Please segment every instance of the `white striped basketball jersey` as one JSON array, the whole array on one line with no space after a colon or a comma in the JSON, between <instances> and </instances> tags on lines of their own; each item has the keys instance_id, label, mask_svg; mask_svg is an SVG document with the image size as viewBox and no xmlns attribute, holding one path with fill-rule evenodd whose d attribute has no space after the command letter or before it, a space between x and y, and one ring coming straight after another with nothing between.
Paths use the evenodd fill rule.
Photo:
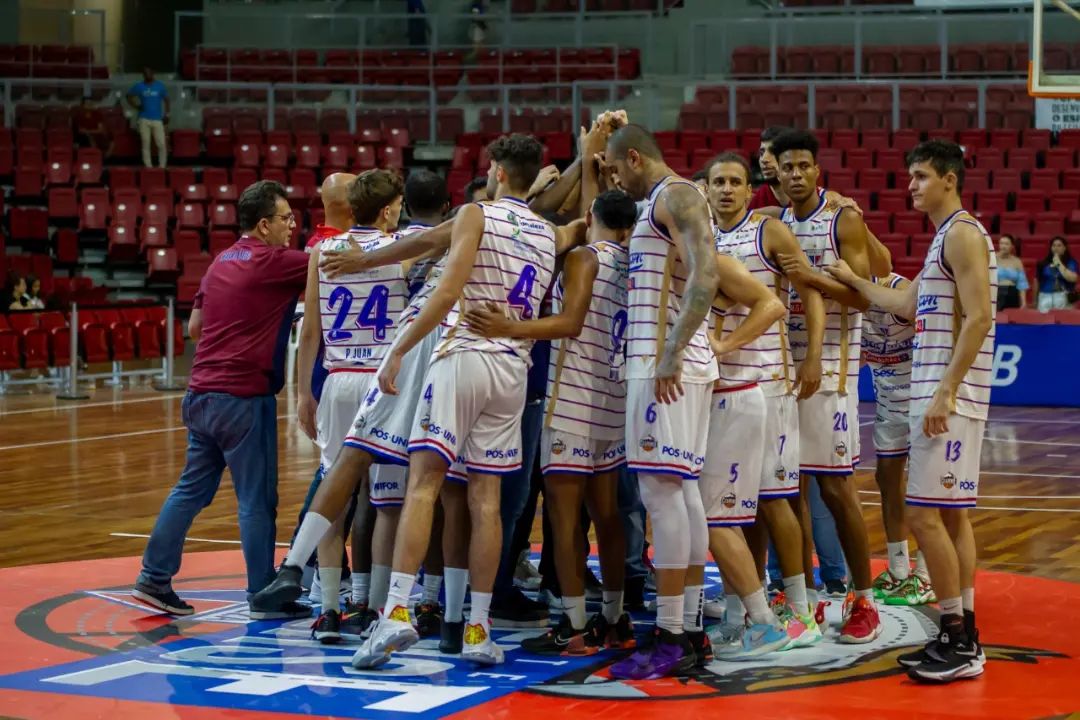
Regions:
<instances>
[{"instance_id":1,"label":"white striped basketball jersey","mask_svg":"<svg viewBox=\"0 0 1080 720\"><path fill-rule=\"evenodd\" d=\"M856 393L857 388L861 342L862 313L855 309L845 307L835 300L823 296L826 318L822 352L822 377L820 390ZM781 218L795 234L812 267L819 272L824 272L823 268L840 259L836 225L841 212L827 209L824 192L820 192L819 205L805 218L797 218L790 206L784 209ZM789 338L792 355L796 365L801 363L808 347L808 336L804 309L796 289L791 286L789 312Z\"/></svg>"},{"instance_id":2,"label":"white striped basketball jersey","mask_svg":"<svg viewBox=\"0 0 1080 720\"><path fill-rule=\"evenodd\" d=\"M876 397L876 413L878 420L907 422L909 405L913 340L915 332L913 324L872 304L865 313L862 334L862 359L871 370ZM878 283L894 289L905 278L894 273Z\"/></svg>"},{"instance_id":3,"label":"white striped basketball jersey","mask_svg":"<svg viewBox=\"0 0 1080 720\"><path fill-rule=\"evenodd\" d=\"M361 369L373 372L379 365L397 330L396 321L405 306L406 286L400 263L331 279L319 270L319 291L322 331L325 349L324 366L329 369ZM323 240L320 246L320 251L345 250L357 244L363 251L373 251L395 242L399 237L372 228L355 227L345 233Z\"/></svg>"},{"instance_id":4,"label":"white striped basketball jersey","mask_svg":"<svg viewBox=\"0 0 1080 720\"><path fill-rule=\"evenodd\" d=\"M517 198L504 197L491 203L478 204L485 216L485 226L476 255L474 267L463 289L461 298L442 324L447 330L435 353L436 358L455 352L470 351L514 354L529 364L533 341L529 339L485 338L471 330L460 313L471 306L484 307L490 302L502 306L509 317L524 320L538 317L541 302L550 287L555 265L555 230Z\"/></svg>"},{"instance_id":5,"label":"white striped basketball jersey","mask_svg":"<svg viewBox=\"0 0 1080 720\"><path fill-rule=\"evenodd\" d=\"M791 392L794 375L794 366L787 345L787 321L785 317L754 341L738 351L730 353L719 359L719 387L729 388L758 381L767 397L780 396ZM763 244L767 217L749 212L730 232L717 229L716 240L717 250L740 260L757 280L774 291L786 307L789 301L787 279L767 256ZM731 332L749 315L749 309L741 305L736 305L722 313L724 334Z\"/></svg>"},{"instance_id":6,"label":"white striped basketball jersey","mask_svg":"<svg viewBox=\"0 0 1080 720\"><path fill-rule=\"evenodd\" d=\"M663 350L663 340L670 336L671 329L680 310L688 269L680 259L666 229L656 222L654 212L657 197L664 188L673 183L683 183L698 189L695 184L674 176L668 176L657 183L648 195L645 208L633 230L630 242L628 309L627 379L654 379L656 362ZM718 378L717 364L707 337L708 323L707 318L696 331L683 353L681 378L683 382L712 383Z\"/></svg>"},{"instance_id":7,"label":"white striped basketball jersey","mask_svg":"<svg viewBox=\"0 0 1080 720\"><path fill-rule=\"evenodd\" d=\"M424 285L425 281L436 261L430 258L415 262L407 275L407 296L411 300ZM431 226L421 223L412 222L398 233L402 237L407 237L414 234L430 230Z\"/></svg>"},{"instance_id":8,"label":"white striped basketball jersey","mask_svg":"<svg viewBox=\"0 0 1080 720\"><path fill-rule=\"evenodd\" d=\"M988 411L994 349L995 325L995 299L997 295L997 261L990 236L979 222L964 210L958 210L940 226L928 250L918 288L912 370L910 409L912 418L920 417L925 413L951 359L955 342L962 322L963 310L960 306L955 279L946 265L944 243L949 229L957 223L967 223L977 227L985 239L989 255L990 292L989 297L992 324L976 358L961 382L956 395L956 414L985 421Z\"/></svg>"},{"instance_id":9,"label":"white striped basketball jersey","mask_svg":"<svg viewBox=\"0 0 1080 720\"><path fill-rule=\"evenodd\" d=\"M596 255L599 262L599 270L593 285L591 302L580 334L576 337L553 340L549 365L547 393L546 426L582 437L599 440L615 440L625 436L625 405L626 391L623 379L625 360L624 338L627 327L627 301L628 251L615 243L600 242L585 247ZM564 293L561 275L553 290L553 315L561 312Z\"/></svg>"}]
</instances>

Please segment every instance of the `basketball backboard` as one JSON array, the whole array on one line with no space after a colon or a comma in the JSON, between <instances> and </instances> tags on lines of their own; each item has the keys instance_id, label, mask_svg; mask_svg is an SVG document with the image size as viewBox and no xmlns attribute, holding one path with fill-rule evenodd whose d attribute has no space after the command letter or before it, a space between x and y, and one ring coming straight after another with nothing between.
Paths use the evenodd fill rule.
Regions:
<instances>
[{"instance_id":1,"label":"basketball backboard","mask_svg":"<svg viewBox=\"0 0 1080 720\"><path fill-rule=\"evenodd\" d=\"M1080 98L1080 57L1076 57L1075 49L1080 46L1080 0L1034 0L1033 27L1028 87L1031 95L1037 97L1068 98Z\"/></svg>"}]
</instances>

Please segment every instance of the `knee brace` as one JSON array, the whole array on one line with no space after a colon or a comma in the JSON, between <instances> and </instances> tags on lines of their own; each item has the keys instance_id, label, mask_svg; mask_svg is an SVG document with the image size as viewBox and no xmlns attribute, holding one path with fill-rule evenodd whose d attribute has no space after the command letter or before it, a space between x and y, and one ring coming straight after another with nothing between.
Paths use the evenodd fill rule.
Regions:
<instances>
[{"instance_id":1,"label":"knee brace","mask_svg":"<svg viewBox=\"0 0 1080 720\"><path fill-rule=\"evenodd\" d=\"M683 487L683 483L675 478L645 473L639 473L638 477L641 491L642 501L652 520L654 556L654 566L659 569L671 569L686 568L689 562L690 552L690 532Z\"/></svg>"},{"instance_id":2,"label":"knee brace","mask_svg":"<svg viewBox=\"0 0 1080 720\"><path fill-rule=\"evenodd\" d=\"M687 510L689 534L689 566L698 566L705 565L707 561L709 541L709 534L705 510L697 481L684 481L683 486L684 499Z\"/></svg>"}]
</instances>

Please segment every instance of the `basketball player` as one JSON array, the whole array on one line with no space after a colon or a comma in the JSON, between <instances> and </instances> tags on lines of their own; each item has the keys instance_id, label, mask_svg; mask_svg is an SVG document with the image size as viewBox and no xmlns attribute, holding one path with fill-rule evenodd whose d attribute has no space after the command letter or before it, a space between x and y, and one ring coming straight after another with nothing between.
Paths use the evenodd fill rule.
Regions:
<instances>
[{"instance_id":1,"label":"basketball player","mask_svg":"<svg viewBox=\"0 0 1080 720\"><path fill-rule=\"evenodd\" d=\"M798 498L799 429L795 390L801 400L814 394L820 382L820 358L825 309L819 292L795 274L795 288L803 299L807 325L807 353L796 377L787 340L788 281L780 266L779 255L789 255L805 266L809 265L796 239L783 223L747 210L751 191L749 166L741 154L729 152L717 156L708 166L708 197L717 225L716 245L722 262L739 261L763 286L774 289L770 295L779 309L772 327L740 351L719 357L720 377L714 397L709 446L702 478L702 494L708 499L711 487L730 488L721 492L721 511L709 514L710 548L723 573L726 586L736 590L726 594L727 618L712 638L728 646L719 656L760 654L760 647L771 648L768 630L771 618L761 612L765 596L759 581L769 530L781 560L788 609L782 614L786 633L781 648L805 647L823 637L809 606L803 568L802 529L792 501ZM737 577L732 558L749 552L740 529L756 525L759 531L751 533L761 564L751 576ZM744 333L748 307L745 303L729 309L718 329L731 334L715 343L730 346L738 331ZM746 613L755 627L744 635Z\"/></svg>"},{"instance_id":2,"label":"basketball player","mask_svg":"<svg viewBox=\"0 0 1080 720\"><path fill-rule=\"evenodd\" d=\"M513 319L532 318L552 279L556 252L556 230L527 208L522 198L540 170L543 146L531 136L510 135L490 144L489 190L494 202L466 206L456 215L446 267L433 293L387 357L379 373L380 392L396 396L403 356L442 322L447 329L428 368L409 443L409 486L394 548L394 569L387 603L369 638L353 657L353 667L377 667L389 661L391 651L408 649L419 639L408 614L408 597L430 536L432 508L450 465L462 454L468 471L468 510L472 521L469 560L472 600L469 620L464 629L462 657L485 665L502 662L502 650L491 640L489 616L492 588L500 554L499 475L520 467L520 424L531 341L482 338L463 321L462 312L476 303L498 302Z\"/></svg>"},{"instance_id":3,"label":"basketball player","mask_svg":"<svg viewBox=\"0 0 1080 720\"><path fill-rule=\"evenodd\" d=\"M557 627L542 635L522 641L524 650L545 655L589 655L603 648L630 648L635 644L630 616L622 611L622 593L625 558L625 540L617 503L618 469L625 464L625 388L622 377L625 358L622 343L626 328L627 241L637 218L637 206L626 192L612 191L598 195L586 217L588 245L570 251L553 292L553 315L542 319L510 321L500 311L487 308L467 312L466 321L487 337L512 337L554 340L548 377L547 406L540 444L545 504L551 517L555 567L562 595L563 618ZM603 581L603 610L586 623L584 562L587 551L581 524L581 507L584 502L596 531Z\"/></svg>"},{"instance_id":4,"label":"basketball player","mask_svg":"<svg viewBox=\"0 0 1080 720\"><path fill-rule=\"evenodd\" d=\"M695 666L696 654L684 629L684 613L696 619L701 613L701 592L685 601L687 568L704 564L708 550L708 533L703 505L696 481L704 464L712 383L718 378L717 364L708 340L707 318L720 281L707 200L695 183L677 176L666 164L653 136L639 125L620 127L609 139L604 162L613 165L620 184L634 199L646 201L630 240L628 314L626 436L629 469L637 472L644 504L652 517L654 558L657 581L657 625L652 643L610 668L613 678L644 679L684 673Z\"/></svg>"},{"instance_id":5,"label":"basketball player","mask_svg":"<svg viewBox=\"0 0 1080 720\"><path fill-rule=\"evenodd\" d=\"M904 474L909 448L908 415L911 372L911 355L915 327L909 322L872 304L865 314L862 341L862 358L871 370L876 395L876 410L873 435L876 454L875 478L881 494L882 517L887 541L888 566L874 581L873 586L876 598L890 605L918 605L934 601L926 571L911 572L904 509ZM910 286L910 281L894 272L876 282L884 287L902 290ZM918 565L923 566L921 552Z\"/></svg>"},{"instance_id":6,"label":"basketball player","mask_svg":"<svg viewBox=\"0 0 1080 720\"><path fill-rule=\"evenodd\" d=\"M325 215L324 224L317 225L306 243L306 251L310 253L325 239L344 233L353 223L352 212L348 199L348 189L357 176L350 173L332 173L325 178L320 189L320 195ZM314 363L310 387L310 400L297 396L298 423L310 439L315 440L314 411L313 401L317 404L328 373L323 364L323 348L320 333L318 354ZM322 479L322 467L316 471L297 520L299 526ZM354 548L353 566L360 572L370 572L370 554L365 565L361 562L363 558L357 555ZM317 574L311 587L311 595L317 599L321 595ZM313 569L315 558L313 554L306 566ZM304 586L312 580L305 569ZM342 569L346 568L347 557L342 557ZM314 323L313 314L310 319Z\"/></svg>"},{"instance_id":7,"label":"basketball player","mask_svg":"<svg viewBox=\"0 0 1080 720\"><path fill-rule=\"evenodd\" d=\"M926 560L941 610L941 633L923 649L897 658L915 680L937 682L976 677L984 672L985 658L976 626L974 606L975 542L967 511L977 500L980 454L989 401L994 337L997 265L989 234L961 205L964 170L963 150L954 143L934 139L917 145L907 156L913 207L927 214L937 229L918 280L902 290L885 288L858 277L840 262L831 272L881 308L915 322L910 408L911 453L907 498L910 523Z\"/></svg>"},{"instance_id":8,"label":"basketball player","mask_svg":"<svg viewBox=\"0 0 1080 720\"><path fill-rule=\"evenodd\" d=\"M840 631L841 643L869 643L878 637L882 628L874 603L867 533L852 473L858 454L857 383L863 309L868 305L864 298L823 271L824 267L843 257L862 278L870 276L865 225L858 213L831 208L817 186L820 171L817 165L818 139L809 131L787 131L773 141L772 151L777 157L781 187L792 203L782 213L782 219L794 232L813 269L783 258L783 266L791 279L798 278L816 287L825 297L826 319L822 358L822 380L819 392L799 402L800 468L804 483L816 476L824 500L836 522L842 548L851 570L855 593ZM805 361L807 342L804 311L796 290L792 289L789 329L793 357L797 365ZM803 566L808 582L812 577L812 563Z\"/></svg>"},{"instance_id":9,"label":"basketball player","mask_svg":"<svg viewBox=\"0 0 1080 720\"><path fill-rule=\"evenodd\" d=\"M312 255L309 271L308 306L322 308L322 331L332 372L318 410L318 433L324 468L330 468L315 495L283 565L274 581L260 592L260 601L272 606L286 604L299 596L300 566L318 544L321 557L337 557L327 553L343 541L344 517L351 496L368 469L352 475L347 464L338 469L338 453L381 359L393 337L393 320L403 309L407 288L404 281L408 268L405 264L334 276L319 268L320 255L351 246L370 251L393 243L397 237L388 233L397 226L402 200L402 183L395 174L384 171L369 171L360 175L350 188L349 197L357 226L347 233L325 242ZM340 641L340 617L337 599L338 581L327 583L340 568L319 567L324 609L315 629L318 640ZM302 339L300 354L300 394L306 393L305 380L312 362L314 341ZM331 388L346 388L339 394L331 395Z\"/></svg>"}]
</instances>

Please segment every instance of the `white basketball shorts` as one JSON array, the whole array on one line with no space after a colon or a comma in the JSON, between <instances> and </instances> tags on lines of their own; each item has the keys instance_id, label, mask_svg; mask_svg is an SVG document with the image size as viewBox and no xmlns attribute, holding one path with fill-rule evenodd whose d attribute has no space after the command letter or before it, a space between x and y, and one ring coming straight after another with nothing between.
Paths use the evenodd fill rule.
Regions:
<instances>
[{"instance_id":1,"label":"white basketball shorts","mask_svg":"<svg viewBox=\"0 0 1080 720\"><path fill-rule=\"evenodd\" d=\"M799 415L795 395L780 395L766 398L766 417L763 435L765 439L763 450L762 475L759 495L764 500L797 496L799 492L799 460L800 454Z\"/></svg>"},{"instance_id":2,"label":"white basketball shorts","mask_svg":"<svg viewBox=\"0 0 1080 720\"><path fill-rule=\"evenodd\" d=\"M591 475L615 470L626 463L625 437L612 440L603 440L588 438L561 430L545 427L542 431L540 442L541 468L543 474L556 473L570 473Z\"/></svg>"},{"instance_id":3,"label":"white basketball shorts","mask_svg":"<svg viewBox=\"0 0 1080 720\"><path fill-rule=\"evenodd\" d=\"M706 457L699 481L699 486L705 509L708 525L712 527L747 525L755 522L764 456L766 415L766 400L760 387L755 385L748 388L713 392L711 405Z\"/></svg>"},{"instance_id":4,"label":"white basketball shorts","mask_svg":"<svg viewBox=\"0 0 1080 720\"><path fill-rule=\"evenodd\" d=\"M953 414L947 419L948 432L929 439L922 430L923 416L912 416L910 424L911 445L906 500L907 504L916 506L969 508L975 506L978 493L981 449L986 421Z\"/></svg>"},{"instance_id":5,"label":"white basketball shorts","mask_svg":"<svg viewBox=\"0 0 1080 720\"><path fill-rule=\"evenodd\" d=\"M316 418L317 433L316 442L320 449L320 467L324 474L328 473L342 446L345 438L349 432L358 409L375 381L375 371L331 370L325 382L321 397L317 407Z\"/></svg>"},{"instance_id":6,"label":"white basketball shorts","mask_svg":"<svg viewBox=\"0 0 1080 720\"><path fill-rule=\"evenodd\" d=\"M858 444L858 415L853 412L854 405L849 397L834 391L820 391L809 398L798 402L800 439L799 464L801 473L813 475L849 475L853 473L855 455Z\"/></svg>"},{"instance_id":7,"label":"white basketball shorts","mask_svg":"<svg viewBox=\"0 0 1080 720\"><path fill-rule=\"evenodd\" d=\"M703 467L707 442L712 383L683 383L684 395L672 404L659 403L655 398L655 379L627 379L626 430L627 467L634 472L672 475L687 479L697 479Z\"/></svg>"}]
</instances>

